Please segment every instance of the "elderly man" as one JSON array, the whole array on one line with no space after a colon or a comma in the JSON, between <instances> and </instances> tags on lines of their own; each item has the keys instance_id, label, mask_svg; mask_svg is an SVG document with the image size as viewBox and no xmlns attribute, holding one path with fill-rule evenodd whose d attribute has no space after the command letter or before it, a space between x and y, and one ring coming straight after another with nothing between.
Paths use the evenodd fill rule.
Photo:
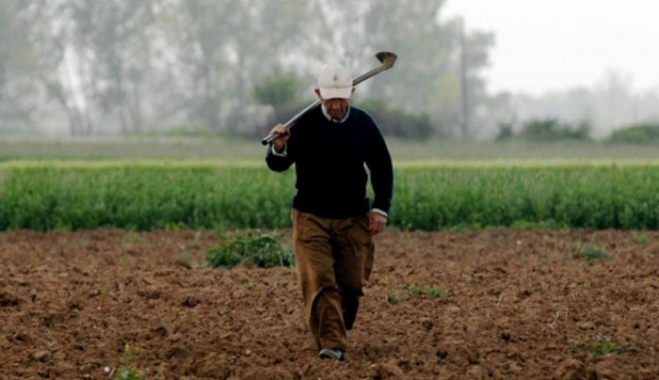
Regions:
<instances>
[{"instance_id":1,"label":"elderly man","mask_svg":"<svg viewBox=\"0 0 659 380\"><path fill-rule=\"evenodd\" d=\"M385 228L392 199L394 178L392 160L386 143L374 119L365 111L350 104L355 89L350 74L342 64L331 63L321 71L315 92L321 101L319 106L309 112L288 130L280 123L270 131L281 136L268 146L265 160L270 170L281 172L287 170L294 164L296 172L296 193L292 201L293 236L296 265L302 293L307 321L321 358L344 360L348 346L347 331L353 328L364 286L372 271L374 260L374 236ZM368 175L363 164L370 170L374 197L372 204L367 194Z\"/></svg>"}]
</instances>

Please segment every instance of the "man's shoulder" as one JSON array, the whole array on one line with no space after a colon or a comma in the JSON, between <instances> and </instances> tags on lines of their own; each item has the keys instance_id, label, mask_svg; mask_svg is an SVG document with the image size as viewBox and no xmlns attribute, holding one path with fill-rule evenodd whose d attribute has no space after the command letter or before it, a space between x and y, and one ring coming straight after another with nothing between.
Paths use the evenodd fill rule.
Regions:
<instances>
[{"instance_id":1,"label":"man's shoulder","mask_svg":"<svg viewBox=\"0 0 659 380\"><path fill-rule=\"evenodd\" d=\"M356 116L360 118L364 118L371 119L372 121L373 118L370 112L365 109L360 107L360 106L351 105L350 108L350 112Z\"/></svg>"},{"instance_id":2,"label":"man's shoulder","mask_svg":"<svg viewBox=\"0 0 659 380\"><path fill-rule=\"evenodd\" d=\"M354 122L368 126L376 126L377 124L375 117L367 109L357 106L351 105L350 115Z\"/></svg>"},{"instance_id":3,"label":"man's shoulder","mask_svg":"<svg viewBox=\"0 0 659 380\"><path fill-rule=\"evenodd\" d=\"M291 130L299 129L301 130L309 127L305 127L306 124L316 124L320 116L322 116L322 112L320 106L316 106L304 113L304 114L300 115L296 122L291 126Z\"/></svg>"}]
</instances>

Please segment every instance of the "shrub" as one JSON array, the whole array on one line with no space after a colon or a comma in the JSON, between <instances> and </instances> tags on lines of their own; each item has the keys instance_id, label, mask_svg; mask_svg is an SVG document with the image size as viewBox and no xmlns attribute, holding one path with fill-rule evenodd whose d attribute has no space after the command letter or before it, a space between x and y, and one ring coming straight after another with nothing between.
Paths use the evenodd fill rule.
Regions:
<instances>
[{"instance_id":1,"label":"shrub","mask_svg":"<svg viewBox=\"0 0 659 380\"><path fill-rule=\"evenodd\" d=\"M387 105L385 101L371 98L354 104L363 109L372 115L378 124L383 134L387 136L406 138L414 140L422 140L431 137L433 133L433 129L429 115L424 113L412 113L396 108Z\"/></svg>"},{"instance_id":2,"label":"shrub","mask_svg":"<svg viewBox=\"0 0 659 380\"><path fill-rule=\"evenodd\" d=\"M259 105L272 107L272 112L265 112L262 119L249 121L248 124L255 123L251 128L247 128L246 137L250 138L257 137L262 137L267 134L274 125L278 123L284 123L308 106L310 102L301 96L305 87L304 87L302 78L294 72L284 72L281 68L276 68L271 76L266 77L254 86L252 93L254 101Z\"/></svg>"},{"instance_id":3,"label":"shrub","mask_svg":"<svg viewBox=\"0 0 659 380\"><path fill-rule=\"evenodd\" d=\"M586 122L582 122L576 125L571 125L567 123L562 123L554 118L547 118L543 119L536 119L530 120L524 123L520 137L526 140L536 142L549 142L571 140L585 141L590 140L590 136L591 126Z\"/></svg>"},{"instance_id":4,"label":"shrub","mask_svg":"<svg viewBox=\"0 0 659 380\"><path fill-rule=\"evenodd\" d=\"M256 235L252 232L245 234L239 234L227 239L228 240L220 244L218 248L209 250L206 255L207 261L210 267L217 268L228 269L243 264L250 263L255 265L260 268L268 268L280 266L291 267L295 261L291 250L281 245L277 236L273 234L269 235Z\"/></svg>"},{"instance_id":5,"label":"shrub","mask_svg":"<svg viewBox=\"0 0 659 380\"><path fill-rule=\"evenodd\" d=\"M495 139L497 141L507 141L512 139L516 136L515 135L513 128L513 124L505 122L505 123L500 122L499 124L498 122L498 133Z\"/></svg>"},{"instance_id":6,"label":"shrub","mask_svg":"<svg viewBox=\"0 0 659 380\"><path fill-rule=\"evenodd\" d=\"M649 123L643 124L634 125L624 128L612 132L607 141L614 143L624 143L643 144L652 143L654 144L659 143L659 124L654 124Z\"/></svg>"}]
</instances>

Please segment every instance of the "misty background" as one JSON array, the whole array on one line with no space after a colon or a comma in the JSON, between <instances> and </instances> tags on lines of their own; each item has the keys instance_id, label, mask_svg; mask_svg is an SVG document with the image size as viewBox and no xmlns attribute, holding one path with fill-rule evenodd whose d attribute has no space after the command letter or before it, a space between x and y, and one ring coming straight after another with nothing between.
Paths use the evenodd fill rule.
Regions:
<instances>
[{"instance_id":1,"label":"misty background","mask_svg":"<svg viewBox=\"0 0 659 380\"><path fill-rule=\"evenodd\" d=\"M659 95L656 88L637 89L628 73L613 68L603 71L596 83L555 89L541 93L500 88L491 91L488 75L499 40L495 30L474 28L467 17L447 14L447 0L401 1L395 0L284 0L0 0L0 136L121 136L178 135L221 136L260 139L278 122L284 122L316 99L313 91L321 65L338 59L356 76L379 65L374 55L379 51L391 51L399 56L393 68L358 85L353 102L368 109L376 118L386 135L404 139L499 140L525 136L532 139L607 139L614 131L659 124ZM565 64L566 58L548 53L545 59L558 67Z\"/></svg>"}]
</instances>

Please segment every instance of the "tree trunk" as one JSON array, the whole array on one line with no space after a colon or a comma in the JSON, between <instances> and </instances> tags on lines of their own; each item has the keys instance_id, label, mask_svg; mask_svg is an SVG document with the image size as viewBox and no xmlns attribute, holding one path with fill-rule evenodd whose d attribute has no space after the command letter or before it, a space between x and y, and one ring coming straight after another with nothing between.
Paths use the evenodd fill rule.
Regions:
<instances>
[{"instance_id":1,"label":"tree trunk","mask_svg":"<svg viewBox=\"0 0 659 380\"><path fill-rule=\"evenodd\" d=\"M468 50L464 21L460 21L460 71L461 93L461 107L462 111L461 130L461 138L466 141L470 136L470 107L468 75L468 56L467 54Z\"/></svg>"}]
</instances>

